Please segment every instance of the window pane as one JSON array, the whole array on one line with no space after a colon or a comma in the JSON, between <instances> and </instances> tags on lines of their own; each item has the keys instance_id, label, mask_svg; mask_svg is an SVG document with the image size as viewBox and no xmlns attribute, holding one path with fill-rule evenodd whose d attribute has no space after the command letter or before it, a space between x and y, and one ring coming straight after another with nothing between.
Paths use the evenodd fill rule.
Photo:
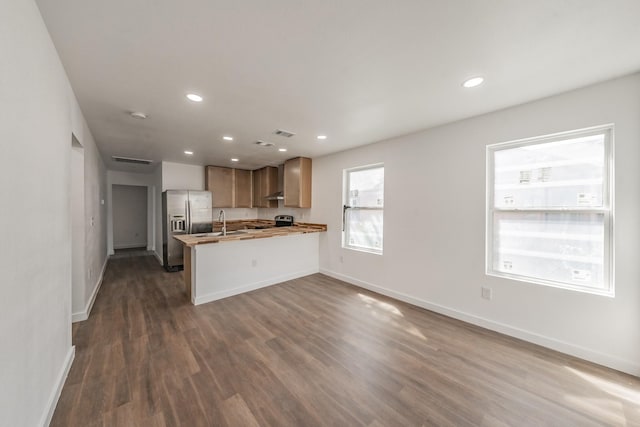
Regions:
<instances>
[{"instance_id":1,"label":"window pane","mask_svg":"<svg viewBox=\"0 0 640 427\"><path fill-rule=\"evenodd\" d=\"M494 212L493 267L494 271L586 287L605 289L604 252L604 213L516 212Z\"/></svg>"},{"instance_id":2,"label":"window pane","mask_svg":"<svg viewBox=\"0 0 640 427\"><path fill-rule=\"evenodd\" d=\"M500 208L603 207L603 200L605 153L605 134L600 134L573 138L556 142L542 143L494 151L494 207Z\"/></svg>"},{"instance_id":3,"label":"window pane","mask_svg":"<svg viewBox=\"0 0 640 427\"><path fill-rule=\"evenodd\" d=\"M345 245L356 248L367 249L379 251L383 248L383 210L367 210L349 209L346 216L345 237Z\"/></svg>"},{"instance_id":4,"label":"window pane","mask_svg":"<svg viewBox=\"0 0 640 427\"><path fill-rule=\"evenodd\" d=\"M384 167L360 170L349 172L348 205L360 207L384 207Z\"/></svg>"}]
</instances>

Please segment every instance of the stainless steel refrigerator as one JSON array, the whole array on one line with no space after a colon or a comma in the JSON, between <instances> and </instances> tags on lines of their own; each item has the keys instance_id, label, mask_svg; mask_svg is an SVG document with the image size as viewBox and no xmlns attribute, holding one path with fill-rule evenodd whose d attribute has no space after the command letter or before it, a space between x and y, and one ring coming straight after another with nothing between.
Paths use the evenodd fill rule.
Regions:
<instances>
[{"instance_id":1,"label":"stainless steel refrigerator","mask_svg":"<svg viewBox=\"0 0 640 427\"><path fill-rule=\"evenodd\" d=\"M176 235L212 232L213 223L212 210L212 193L208 191L174 190L166 190L162 195L163 231L163 263L166 271L178 271L183 265L183 245L172 236Z\"/></svg>"}]
</instances>

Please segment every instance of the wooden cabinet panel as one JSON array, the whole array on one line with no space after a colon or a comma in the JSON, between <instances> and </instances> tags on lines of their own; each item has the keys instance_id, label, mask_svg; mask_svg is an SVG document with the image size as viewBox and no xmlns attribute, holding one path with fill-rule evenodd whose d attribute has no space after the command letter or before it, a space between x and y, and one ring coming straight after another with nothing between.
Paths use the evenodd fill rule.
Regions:
<instances>
[{"instance_id":1,"label":"wooden cabinet panel","mask_svg":"<svg viewBox=\"0 0 640 427\"><path fill-rule=\"evenodd\" d=\"M248 170L234 169L235 179L235 185L234 189L235 199L234 207L241 208L251 208L253 196L252 187L252 171Z\"/></svg>"},{"instance_id":2,"label":"wooden cabinet panel","mask_svg":"<svg viewBox=\"0 0 640 427\"><path fill-rule=\"evenodd\" d=\"M278 191L278 167L265 167L264 178L261 184L264 197L268 196ZM264 199L266 208L278 208L278 200L268 200Z\"/></svg>"},{"instance_id":3,"label":"wooden cabinet panel","mask_svg":"<svg viewBox=\"0 0 640 427\"><path fill-rule=\"evenodd\" d=\"M312 167L311 159L302 157L290 159L285 162L284 171L284 206L289 207L311 208L311 175Z\"/></svg>"},{"instance_id":4,"label":"wooden cabinet panel","mask_svg":"<svg viewBox=\"0 0 640 427\"><path fill-rule=\"evenodd\" d=\"M212 208L226 208L241 207L248 208L252 207L252 172L249 170L242 170L225 167L213 166L207 166L205 169L205 189L212 192Z\"/></svg>"},{"instance_id":5,"label":"wooden cabinet panel","mask_svg":"<svg viewBox=\"0 0 640 427\"><path fill-rule=\"evenodd\" d=\"M212 208L218 208L233 207L234 179L233 169L228 167L208 166L205 169L205 190L212 192Z\"/></svg>"},{"instance_id":6,"label":"wooden cabinet panel","mask_svg":"<svg viewBox=\"0 0 640 427\"><path fill-rule=\"evenodd\" d=\"M277 200L268 200L264 197L277 192L278 168L269 166L253 171L253 206L263 208L277 208L278 204Z\"/></svg>"},{"instance_id":7,"label":"wooden cabinet panel","mask_svg":"<svg viewBox=\"0 0 640 427\"><path fill-rule=\"evenodd\" d=\"M252 179L253 191L253 207L258 207L256 208L264 207L262 198L263 196L261 192L262 172L261 174L262 169L258 169L253 171Z\"/></svg>"}]
</instances>

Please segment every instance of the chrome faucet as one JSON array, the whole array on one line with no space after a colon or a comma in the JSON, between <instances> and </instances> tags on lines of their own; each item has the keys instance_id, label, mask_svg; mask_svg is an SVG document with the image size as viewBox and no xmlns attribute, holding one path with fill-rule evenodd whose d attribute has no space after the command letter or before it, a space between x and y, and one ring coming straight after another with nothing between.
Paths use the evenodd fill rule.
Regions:
<instances>
[{"instance_id":1,"label":"chrome faucet","mask_svg":"<svg viewBox=\"0 0 640 427\"><path fill-rule=\"evenodd\" d=\"M223 223L221 231L223 236L226 236L227 231L226 224L226 219L224 210L220 210L218 218L218 222L222 221Z\"/></svg>"}]
</instances>

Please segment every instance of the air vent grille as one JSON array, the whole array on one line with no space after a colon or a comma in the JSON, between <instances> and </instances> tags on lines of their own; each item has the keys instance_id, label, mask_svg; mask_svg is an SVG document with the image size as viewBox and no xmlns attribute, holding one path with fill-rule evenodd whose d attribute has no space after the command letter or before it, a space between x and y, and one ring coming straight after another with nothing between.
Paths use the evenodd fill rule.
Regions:
<instances>
[{"instance_id":1,"label":"air vent grille","mask_svg":"<svg viewBox=\"0 0 640 427\"><path fill-rule=\"evenodd\" d=\"M273 143L261 140L259 140L254 144L264 147L271 147L275 145Z\"/></svg>"},{"instance_id":2,"label":"air vent grille","mask_svg":"<svg viewBox=\"0 0 640 427\"><path fill-rule=\"evenodd\" d=\"M293 137L295 134L295 133L280 129L276 129L273 134L284 137L289 138Z\"/></svg>"},{"instance_id":3,"label":"air vent grille","mask_svg":"<svg viewBox=\"0 0 640 427\"><path fill-rule=\"evenodd\" d=\"M153 161L151 160L132 158L117 156L112 156L112 159L117 162L128 163L136 164L149 165L153 163Z\"/></svg>"}]
</instances>

